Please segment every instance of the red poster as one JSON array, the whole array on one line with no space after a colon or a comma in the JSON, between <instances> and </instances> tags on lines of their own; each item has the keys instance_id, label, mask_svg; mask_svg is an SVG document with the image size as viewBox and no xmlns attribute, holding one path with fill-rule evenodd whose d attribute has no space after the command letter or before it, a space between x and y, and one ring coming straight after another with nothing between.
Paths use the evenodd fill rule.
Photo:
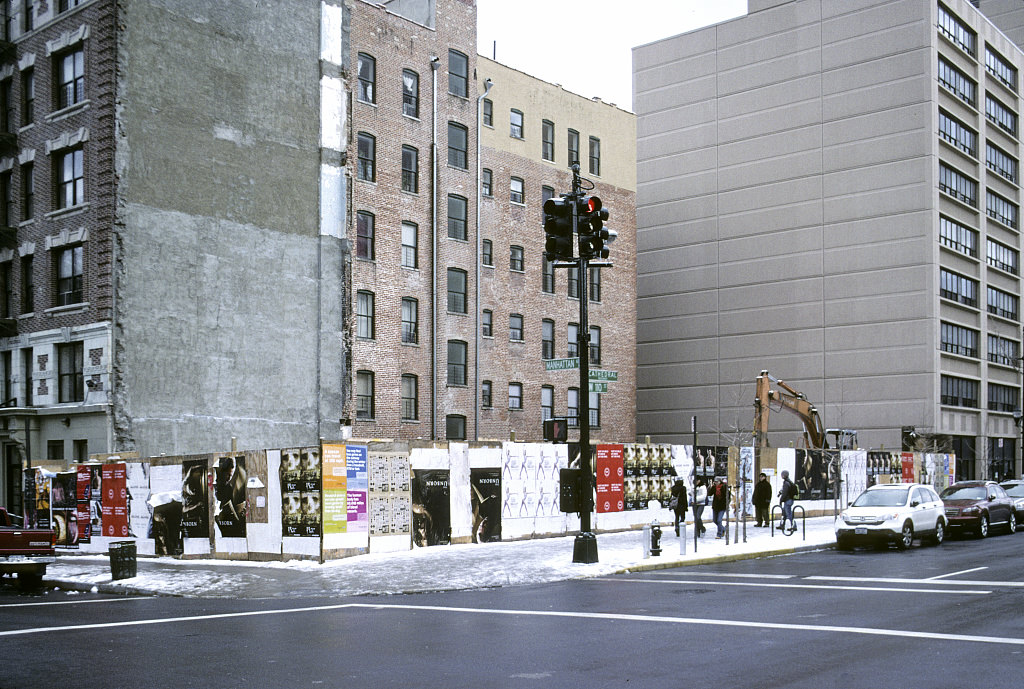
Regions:
<instances>
[{"instance_id":1,"label":"red poster","mask_svg":"<svg viewBox=\"0 0 1024 689\"><path fill-rule=\"evenodd\" d=\"M624 476L623 447L620 443L612 445L597 445L596 450L596 513L618 512L623 511L625 506L624 493Z\"/></svg>"},{"instance_id":2,"label":"red poster","mask_svg":"<svg viewBox=\"0 0 1024 689\"><path fill-rule=\"evenodd\" d=\"M81 464L77 469L76 502L76 508L79 543L89 543L91 539L91 523L90 502L92 498L92 475L89 467Z\"/></svg>"},{"instance_id":3,"label":"red poster","mask_svg":"<svg viewBox=\"0 0 1024 689\"><path fill-rule=\"evenodd\" d=\"M901 453L902 477L902 483L912 483L915 481L914 470L914 453Z\"/></svg>"},{"instance_id":4,"label":"red poster","mask_svg":"<svg viewBox=\"0 0 1024 689\"><path fill-rule=\"evenodd\" d=\"M109 537L122 538L129 536L128 497L126 478L126 466L123 462L115 464L103 464L102 469L102 514L103 536Z\"/></svg>"}]
</instances>

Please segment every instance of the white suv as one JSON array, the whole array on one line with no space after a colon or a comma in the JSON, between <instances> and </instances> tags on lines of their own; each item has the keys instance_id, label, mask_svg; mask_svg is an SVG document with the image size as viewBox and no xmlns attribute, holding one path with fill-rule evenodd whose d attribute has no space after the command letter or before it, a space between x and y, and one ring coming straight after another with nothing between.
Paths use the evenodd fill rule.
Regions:
<instances>
[{"instance_id":1,"label":"white suv","mask_svg":"<svg viewBox=\"0 0 1024 689\"><path fill-rule=\"evenodd\" d=\"M941 544L945 537L947 523L942 500L931 486L922 484L882 484L868 487L834 522L838 549L848 549L859 543L881 545L893 542L901 549L909 548L915 537L928 540L935 545Z\"/></svg>"}]
</instances>

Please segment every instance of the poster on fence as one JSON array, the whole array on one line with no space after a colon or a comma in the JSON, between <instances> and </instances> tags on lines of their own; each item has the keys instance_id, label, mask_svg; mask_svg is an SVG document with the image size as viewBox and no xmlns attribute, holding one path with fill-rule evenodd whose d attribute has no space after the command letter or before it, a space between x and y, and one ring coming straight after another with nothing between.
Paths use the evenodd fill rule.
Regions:
<instances>
[{"instance_id":1,"label":"poster on fence","mask_svg":"<svg viewBox=\"0 0 1024 689\"><path fill-rule=\"evenodd\" d=\"M324 444L322 448L322 525L324 549L368 548L369 542L369 520L368 503L369 481L367 459L367 447L362 445Z\"/></svg>"},{"instance_id":2,"label":"poster on fence","mask_svg":"<svg viewBox=\"0 0 1024 689\"><path fill-rule=\"evenodd\" d=\"M450 471L437 469L414 469L412 475L413 543L418 546L449 545L451 540Z\"/></svg>"},{"instance_id":3,"label":"poster on fence","mask_svg":"<svg viewBox=\"0 0 1024 689\"><path fill-rule=\"evenodd\" d=\"M623 445L615 444L608 444L596 446L596 513L620 512L625 510L625 491L624 450Z\"/></svg>"},{"instance_id":4,"label":"poster on fence","mask_svg":"<svg viewBox=\"0 0 1024 689\"><path fill-rule=\"evenodd\" d=\"M470 470L472 522L472 542L477 543L483 543L501 540L501 469L496 468L474 468Z\"/></svg>"},{"instance_id":5,"label":"poster on fence","mask_svg":"<svg viewBox=\"0 0 1024 689\"><path fill-rule=\"evenodd\" d=\"M184 538L209 539L209 512L207 478L208 474L207 459L182 461L182 514L181 525ZM104 501L104 535L107 535L107 507ZM107 492L106 487L107 476L105 464L104 467L103 482L105 497Z\"/></svg>"},{"instance_id":6,"label":"poster on fence","mask_svg":"<svg viewBox=\"0 0 1024 689\"><path fill-rule=\"evenodd\" d=\"M114 538L126 538L130 536L129 515L129 497L126 466L124 463L102 464L101 472L102 498L102 510L103 536Z\"/></svg>"}]
</instances>

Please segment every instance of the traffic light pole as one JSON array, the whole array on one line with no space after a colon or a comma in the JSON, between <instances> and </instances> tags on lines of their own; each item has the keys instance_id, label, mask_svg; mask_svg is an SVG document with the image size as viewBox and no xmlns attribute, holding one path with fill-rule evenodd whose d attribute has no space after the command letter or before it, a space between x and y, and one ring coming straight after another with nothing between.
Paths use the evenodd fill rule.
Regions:
<instances>
[{"instance_id":1,"label":"traffic light pole","mask_svg":"<svg viewBox=\"0 0 1024 689\"><path fill-rule=\"evenodd\" d=\"M589 343L590 339L588 317L588 277L589 261L581 250L577 259L580 302L580 322L578 334L578 346L580 379L579 394L580 496L581 500L580 531L574 541L573 562L586 564L599 562L596 537L591 528L591 513L593 509L593 475L591 464L589 398ZM573 212L572 217L573 235L578 238L578 200L582 197L578 163L573 168L572 199Z\"/></svg>"}]
</instances>

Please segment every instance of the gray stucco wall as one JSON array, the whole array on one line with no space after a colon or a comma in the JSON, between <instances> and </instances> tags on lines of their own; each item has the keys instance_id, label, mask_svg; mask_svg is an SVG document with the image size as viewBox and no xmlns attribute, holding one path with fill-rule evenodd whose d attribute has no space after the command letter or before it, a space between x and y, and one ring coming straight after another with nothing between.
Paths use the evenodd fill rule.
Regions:
<instances>
[{"instance_id":1,"label":"gray stucco wall","mask_svg":"<svg viewBox=\"0 0 1024 689\"><path fill-rule=\"evenodd\" d=\"M122 0L121 7L118 144L119 202L115 341L115 446L147 454L203 452L226 448L235 435L241 448L286 446L316 442L318 433L337 434L319 426L317 416L337 422L341 414L340 292L342 284L339 240L325 237L319 259L319 4L302 1L263 3L253 0L211 3L200 0ZM334 336L335 354L318 350L318 326ZM334 293L318 295L318 271ZM330 381L330 388L321 393L320 380Z\"/></svg>"}]
</instances>

